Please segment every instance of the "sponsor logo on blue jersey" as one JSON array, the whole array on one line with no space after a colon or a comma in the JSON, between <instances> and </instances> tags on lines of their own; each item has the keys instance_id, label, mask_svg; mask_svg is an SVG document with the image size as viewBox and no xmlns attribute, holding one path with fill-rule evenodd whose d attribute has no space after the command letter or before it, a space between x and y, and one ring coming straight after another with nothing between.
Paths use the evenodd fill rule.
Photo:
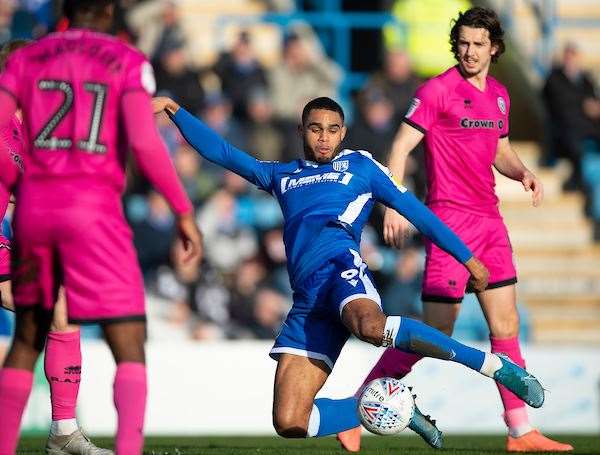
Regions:
<instances>
[{"instance_id":1,"label":"sponsor logo on blue jersey","mask_svg":"<svg viewBox=\"0 0 600 455\"><path fill-rule=\"evenodd\" d=\"M300 177L299 178L283 177L280 182L281 194L283 194L290 190L309 185L321 183L339 183L344 185L348 185L353 176L353 174L345 172L342 173L338 172L328 172L326 173Z\"/></svg>"}]
</instances>

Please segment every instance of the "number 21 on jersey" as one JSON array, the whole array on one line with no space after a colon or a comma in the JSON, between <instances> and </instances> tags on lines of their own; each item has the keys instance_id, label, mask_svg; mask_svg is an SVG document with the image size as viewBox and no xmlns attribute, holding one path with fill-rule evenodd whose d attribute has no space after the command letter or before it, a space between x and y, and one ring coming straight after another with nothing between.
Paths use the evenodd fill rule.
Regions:
<instances>
[{"instance_id":1,"label":"number 21 on jersey","mask_svg":"<svg viewBox=\"0 0 600 455\"><path fill-rule=\"evenodd\" d=\"M64 94L63 102L37 135L34 140L34 146L38 148L51 150L71 148L73 144L71 138L61 138L53 135L53 133L60 123L69 113L73 107L74 97L73 85L69 82L60 80L40 80L38 84L38 88L43 91L58 91ZM99 142L99 137L107 94L107 85L94 82L84 82L84 89L91 93L94 97L93 109L90 115L90 123L87 138L77 141L77 148L89 153L106 153L106 146Z\"/></svg>"}]
</instances>

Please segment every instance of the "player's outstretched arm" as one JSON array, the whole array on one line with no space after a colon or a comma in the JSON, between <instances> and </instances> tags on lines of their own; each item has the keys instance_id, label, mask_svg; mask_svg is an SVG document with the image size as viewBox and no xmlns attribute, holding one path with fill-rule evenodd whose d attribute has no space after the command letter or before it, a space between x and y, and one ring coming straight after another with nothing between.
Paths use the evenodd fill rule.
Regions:
<instances>
[{"instance_id":1,"label":"player's outstretched arm","mask_svg":"<svg viewBox=\"0 0 600 455\"><path fill-rule=\"evenodd\" d=\"M540 206L543 200L544 192L542 182L530 171L526 167L512 148L508 137L504 137L499 140L494 163L494 167L503 175L513 180L521 182L526 191L532 191L532 201L534 206Z\"/></svg>"},{"instance_id":2,"label":"player's outstretched arm","mask_svg":"<svg viewBox=\"0 0 600 455\"><path fill-rule=\"evenodd\" d=\"M272 178L273 163L262 162L231 145L206 125L172 100L165 97L158 97L153 100L153 108L155 113L162 111L166 111L186 140L197 152L205 158L241 176L261 188L269 191L271 186Z\"/></svg>"},{"instance_id":3,"label":"player's outstretched arm","mask_svg":"<svg viewBox=\"0 0 600 455\"><path fill-rule=\"evenodd\" d=\"M377 164L373 160L372 168L371 186L375 199L392 208L405 217L423 234L439 247L451 255L468 269L471 276L471 283L477 292L487 288L489 273L486 268L473 254L460 238L447 226L427 207L405 188L395 182L388 170L382 166Z\"/></svg>"},{"instance_id":4,"label":"player's outstretched arm","mask_svg":"<svg viewBox=\"0 0 600 455\"><path fill-rule=\"evenodd\" d=\"M422 139L424 135L422 132L407 123L403 123L398 131L394 140L388 162L388 167L393 174L401 182L404 178L406 163L410 153L418 144ZM410 226L409 222L401 215L391 208L386 208L384 217L383 228L384 241L390 246L398 248L402 248L407 237Z\"/></svg>"}]
</instances>

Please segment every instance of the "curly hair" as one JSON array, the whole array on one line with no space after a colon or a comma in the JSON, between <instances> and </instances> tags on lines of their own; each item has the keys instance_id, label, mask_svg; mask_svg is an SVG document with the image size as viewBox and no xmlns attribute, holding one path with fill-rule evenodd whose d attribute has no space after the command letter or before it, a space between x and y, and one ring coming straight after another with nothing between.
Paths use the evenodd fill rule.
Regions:
<instances>
[{"instance_id":1,"label":"curly hair","mask_svg":"<svg viewBox=\"0 0 600 455\"><path fill-rule=\"evenodd\" d=\"M501 54L505 51L504 34L499 18L493 10L481 7L475 7L459 14L458 18L453 20L451 29L449 42L451 46L451 50L456 60L459 60L458 47L458 38L461 25L473 28L481 28L486 29L489 33L489 37L493 46L497 46L497 51L492 57L492 62L496 64Z\"/></svg>"}]
</instances>

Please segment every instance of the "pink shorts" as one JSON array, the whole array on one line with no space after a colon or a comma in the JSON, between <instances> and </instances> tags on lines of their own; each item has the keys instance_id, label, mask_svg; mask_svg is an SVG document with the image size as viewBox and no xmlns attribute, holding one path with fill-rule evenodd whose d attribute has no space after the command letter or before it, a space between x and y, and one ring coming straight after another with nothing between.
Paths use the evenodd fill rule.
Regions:
<instances>
[{"instance_id":1,"label":"pink shorts","mask_svg":"<svg viewBox=\"0 0 600 455\"><path fill-rule=\"evenodd\" d=\"M13 290L15 305L23 307L39 305L48 310L52 309L56 300L59 287L64 286L70 323L109 322L127 320L145 320L144 291L143 280L132 240L132 234L120 208L113 205L67 209L59 207L31 206L17 205L14 226L13 253Z\"/></svg>"},{"instance_id":2,"label":"pink shorts","mask_svg":"<svg viewBox=\"0 0 600 455\"><path fill-rule=\"evenodd\" d=\"M431 210L458 235L474 254L488 269L490 273L488 289L498 288L516 283L517 281L512 249L507 231L502 218L485 217L447 207L436 207ZM426 239L426 260L422 291L422 300L431 302L452 303L460 303L464 296L469 278L469 274L464 265Z\"/></svg>"},{"instance_id":3,"label":"pink shorts","mask_svg":"<svg viewBox=\"0 0 600 455\"><path fill-rule=\"evenodd\" d=\"M8 281L11 279L10 272L11 252L10 241L4 237L5 236L0 235L0 282Z\"/></svg>"}]
</instances>

